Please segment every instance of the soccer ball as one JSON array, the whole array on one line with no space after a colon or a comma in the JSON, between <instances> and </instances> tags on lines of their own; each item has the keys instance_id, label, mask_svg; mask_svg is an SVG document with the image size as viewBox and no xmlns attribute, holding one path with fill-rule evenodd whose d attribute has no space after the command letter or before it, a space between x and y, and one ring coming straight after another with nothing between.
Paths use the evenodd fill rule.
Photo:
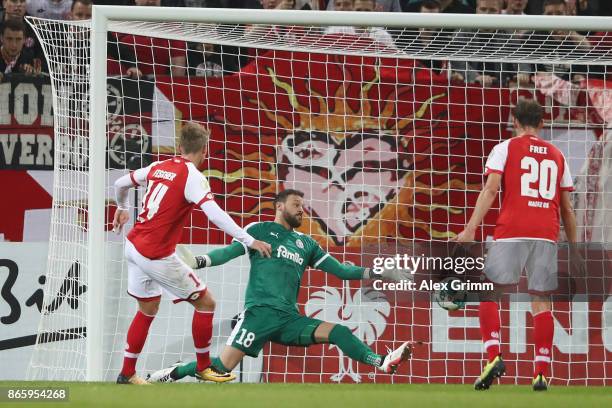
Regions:
<instances>
[{"instance_id":1,"label":"soccer ball","mask_svg":"<svg viewBox=\"0 0 612 408\"><path fill-rule=\"evenodd\" d=\"M458 310L464 308L467 298L467 292L462 290L456 290L451 288L451 282L456 281L461 282L461 280L455 277L448 277L440 282L446 283L447 289L440 289L435 291L434 298L439 306L444 309L449 311L453 311Z\"/></svg>"}]
</instances>

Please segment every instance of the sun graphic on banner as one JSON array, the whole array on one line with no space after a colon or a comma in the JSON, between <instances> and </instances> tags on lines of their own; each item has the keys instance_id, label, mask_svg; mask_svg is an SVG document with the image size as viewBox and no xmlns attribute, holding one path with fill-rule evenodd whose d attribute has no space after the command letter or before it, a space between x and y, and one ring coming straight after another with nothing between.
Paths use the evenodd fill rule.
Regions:
<instances>
[{"instance_id":1,"label":"sun graphic on banner","mask_svg":"<svg viewBox=\"0 0 612 408\"><path fill-rule=\"evenodd\" d=\"M415 135L433 131L429 125L425 130L414 130L415 120L429 120L427 115L434 101L447 97L445 93L431 94L424 102L415 103L410 115L402 118L398 117L397 101L413 99L414 86L388 86L381 84L380 69L374 69L370 80L353 80L349 69L343 69L343 79L329 93L315 89L314 82L300 80L308 92L299 94L291 83L281 80L271 67L265 69L275 88L283 92L275 96L276 108L272 109L263 98L248 98L248 103L258 107L265 117L276 125L273 137L258 129L261 146L276 146L276 157L261 151L252 153L252 157L239 157L239 153L228 150L226 155L247 164L234 172L209 176L235 181L242 177L261 180L259 190L239 185L231 191L237 194L241 192L262 197L284 189L294 188L304 192L307 213L299 230L312 236L325 247L338 245L357 246L378 242L382 239L412 238L418 235L438 239L445 239L454 235L443 226L433 228L430 215L439 210L447 214L463 214L463 209L436 204L435 197L447 195L449 189L466 190L466 184L461 180L447 177L454 167L444 169L445 181L437 182L436 171L427 164L435 154L448 154L449 141L432 142L418 153L410 146ZM271 209L271 203L261 199L255 207L242 209L253 216L263 209Z\"/></svg>"}]
</instances>

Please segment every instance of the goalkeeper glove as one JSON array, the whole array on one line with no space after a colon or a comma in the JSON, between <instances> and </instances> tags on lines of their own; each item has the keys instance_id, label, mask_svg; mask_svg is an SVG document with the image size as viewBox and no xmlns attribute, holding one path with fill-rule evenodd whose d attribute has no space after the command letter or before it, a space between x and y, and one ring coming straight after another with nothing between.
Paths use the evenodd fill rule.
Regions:
<instances>
[{"instance_id":1,"label":"goalkeeper glove","mask_svg":"<svg viewBox=\"0 0 612 408\"><path fill-rule=\"evenodd\" d=\"M187 246L183 245L176 246L176 252L180 259L187 264L190 268L195 269L201 269L207 267L211 265L211 261L209 255L198 256L194 256Z\"/></svg>"}]
</instances>

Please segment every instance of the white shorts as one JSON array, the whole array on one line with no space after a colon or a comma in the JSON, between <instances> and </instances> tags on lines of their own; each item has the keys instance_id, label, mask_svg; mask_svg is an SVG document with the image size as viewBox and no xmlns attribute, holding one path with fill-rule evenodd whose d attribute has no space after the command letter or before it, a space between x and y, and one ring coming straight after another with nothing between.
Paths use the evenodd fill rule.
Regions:
<instances>
[{"instance_id":1,"label":"white shorts","mask_svg":"<svg viewBox=\"0 0 612 408\"><path fill-rule=\"evenodd\" d=\"M523 270L525 269L527 274L529 292L542 293L554 291L558 288L557 271L557 244L548 241L540 240L504 241L493 241L488 248L484 271L488 280L499 285L511 285L518 284Z\"/></svg>"},{"instance_id":2,"label":"white shorts","mask_svg":"<svg viewBox=\"0 0 612 408\"><path fill-rule=\"evenodd\" d=\"M128 294L141 301L152 301L161 298L162 288L175 297L174 303L182 301L194 300L203 295L207 289L205 284L201 282L190 267L182 261L176 253L161 259L152 260L141 255L130 241L126 239L125 244L125 255L128 267Z\"/></svg>"}]
</instances>

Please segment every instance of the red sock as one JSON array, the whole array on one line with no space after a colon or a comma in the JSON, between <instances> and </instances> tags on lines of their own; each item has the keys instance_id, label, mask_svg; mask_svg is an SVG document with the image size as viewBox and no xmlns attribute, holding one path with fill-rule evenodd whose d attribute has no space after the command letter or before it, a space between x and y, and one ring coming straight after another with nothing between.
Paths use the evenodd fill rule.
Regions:
<instances>
[{"instance_id":1,"label":"red sock","mask_svg":"<svg viewBox=\"0 0 612 408\"><path fill-rule=\"evenodd\" d=\"M144 346L148 334L149 328L155 316L149 316L138 310L127 332L127 346L124 353L124 360L121 374L127 377L130 377L135 374L135 368L138 356Z\"/></svg>"},{"instance_id":2,"label":"red sock","mask_svg":"<svg viewBox=\"0 0 612 408\"><path fill-rule=\"evenodd\" d=\"M488 361L490 362L500 354L500 320L497 302L481 302L479 306L479 313L480 329L485 348L488 354Z\"/></svg>"},{"instance_id":3,"label":"red sock","mask_svg":"<svg viewBox=\"0 0 612 408\"><path fill-rule=\"evenodd\" d=\"M210 366L210 359L209 350L213 327L213 318L214 312L194 310L192 325L192 332L197 360L197 370L201 371Z\"/></svg>"},{"instance_id":4,"label":"red sock","mask_svg":"<svg viewBox=\"0 0 612 408\"><path fill-rule=\"evenodd\" d=\"M554 320L551 311L544 311L533 316L534 326L535 359L534 379L540 373L547 377L547 372L551 359L552 347L554 332Z\"/></svg>"}]
</instances>

